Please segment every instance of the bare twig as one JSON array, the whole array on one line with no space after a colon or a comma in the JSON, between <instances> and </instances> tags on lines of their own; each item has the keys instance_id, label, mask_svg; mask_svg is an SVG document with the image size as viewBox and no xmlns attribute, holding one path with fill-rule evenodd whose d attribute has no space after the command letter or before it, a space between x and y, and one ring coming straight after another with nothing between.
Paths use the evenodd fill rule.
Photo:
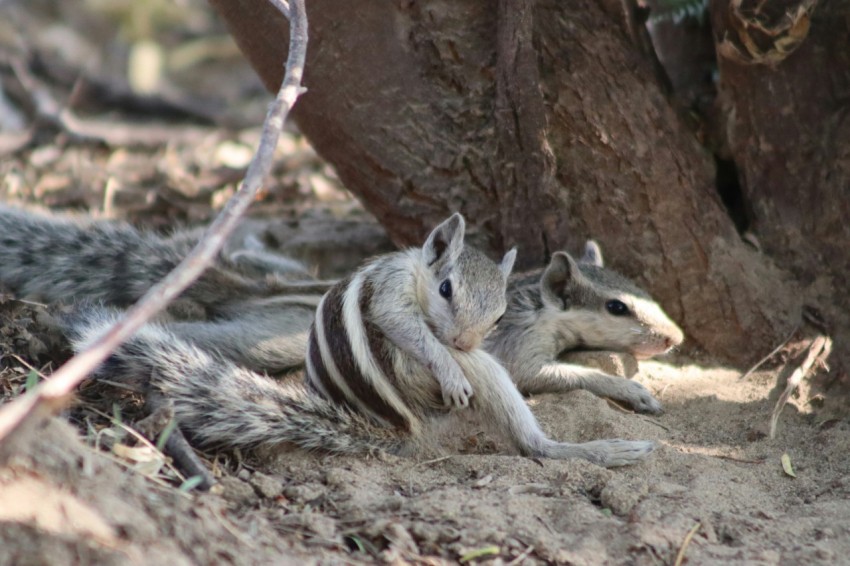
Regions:
<instances>
[{"instance_id":1,"label":"bare twig","mask_svg":"<svg viewBox=\"0 0 850 566\"><path fill-rule=\"evenodd\" d=\"M447 456L444 456L420 462L411 467L416 468L421 467L428 466L448 460L452 458L452 454Z\"/></svg>"},{"instance_id":2,"label":"bare twig","mask_svg":"<svg viewBox=\"0 0 850 566\"><path fill-rule=\"evenodd\" d=\"M747 464L762 464L767 460L763 458L754 460L752 459L745 459L724 455L711 455L711 457L730 461L738 463Z\"/></svg>"},{"instance_id":3,"label":"bare twig","mask_svg":"<svg viewBox=\"0 0 850 566\"><path fill-rule=\"evenodd\" d=\"M810 344L803 362L794 371L788 379L786 387L776 404L771 417L769 436L772 440L775 435L777 423L782 410L793 392L796 390L803 378L817 365L823 365L831 352L832 344L832 340L828 336L818 335Z\"/></svg>"},{"instance_id":4,"label":"bare twig","mask_svg":"<svg viewBox=\"0 0 850 566\"><path fill-rule=\"evenodd\" d=\"M635 414L635 411L622 405L616 401L610 398L605 398L605 400L609 406L622 413L627 414Z\"/></svg>"},{"instance_id":5,"label":"bare twig","mask_svg":"<svg viewBox=\"0 0 850 566\"><path fill-rule=\"evenodd\" d=\"M304 92L301 83L306 55L307 23L304 0L290 0L290 42L283 83L268 111L259 146L238 192L233 196L193 250L167 277L148 291L122 318L90 345L71 359L32 393L20 397L0 410L0 443L24 424L36 422L40 418L64 406L75 387L122 343L194 281L211 263L251 202L271 168L273 155L286 117L299 95Z\"/></svg>"},{"instance_id":6,"label":"bare twig","mask_svg":"<svg viewBox=\"0 0 850 566\"><path fill-rule=\"evenodd\" d=\"M288 0L270 0L270 3L276 8L288 19L290 19L290 8Z\"/></svg>"},{"instance_id":7,"label":"bare twig","mask_svg":"<svg viewBox=\"0 0 850 566\"><path fill-rule=\"evenodd\" d=\"M12 68L16 77L28 93L39 117L53 126L75 138L83 141L104 143L111 146L156 146L177 140L193 141L201 139L212 131L212 128L181 125L155 124L120 122L112 118L105 120L78 117L70 108L64 107L56 100L48 88L43 85L28 69L24 61L19 58L11 58L8 62Z\"/></svg>"},{"instance_id":8,"label":"bare twig","mask_svg":"<svg viewBox=\"0 0 850 566\"><path fill-rule=\"evenodd\" d=\"M798 322L788 335L777 347L751 367L749 370L740 376L739 380L743 380L747 378L759 368L763 364L783 348L791 339L800 328L800 324Z\"/></svg>"},{"instance_id":9,"label":"bare twig","mask_svg":"<svg viewBox=\"0 0 850 566\"><path fill-rule=\"evenodd\" d=\"M90 118L82 119L70 110L66 108L57 116L58 124L65 132L80 139L100 142L113 147L137 146L152 147L175 141L181 141L191 143L202 139L214 130L207 127L181 125L177 126L162 123L156 124L149 124L134 122L120 122L114 119L102 120Z\"/></svg>"},{"instance_id":10,"label":"bare twig","mask_svg":"<svg viewBox=\"0 0 850 566\"><path fill-rule=\"evenodd\" d=\"M690 543L694 536L701 526L700 521L691 528L687 534L684 539L681 547L675 559L674 566L681 566L685 556L686 551Z\"/></svg>"},{"instance_id":11,"label":"bare twig","mask_svg":"<svg viewBox=\"0 0 850 566\"><path fill-rule=\"evenodd\" d=\"M506 566L515 566L520 564L534 551L535 547L531 544L527 549L515 558L506 564Z\"/></svg>"},{"instance_id":12,"label":"bare twig","mask_svg":"<svg viewBox=\"0 0 850 566\"><path fill-rule=\"evenodd\" d=\"M637 415L642 419L663 429L668 432L670 432L671 428L656 420L649 417L645 415Z\"/></svg>"}]
</instances>

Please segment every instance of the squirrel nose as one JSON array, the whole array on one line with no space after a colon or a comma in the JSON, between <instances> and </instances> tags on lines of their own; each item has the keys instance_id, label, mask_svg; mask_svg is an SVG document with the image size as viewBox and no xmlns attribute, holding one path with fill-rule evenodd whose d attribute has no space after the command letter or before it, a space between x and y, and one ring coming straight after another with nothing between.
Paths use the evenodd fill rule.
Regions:
<instances>
[{"instance_id":1,"label":"squirrel nose","mask_svg":"<svg viewBox=\"0 0 850 566\"><path fill-rule=\"evenodd\" d=\"M665 342L668 349L681 344L684 340L684 334L678 327L674 327L674 331L669 334L666 338Z\"/></svg>"},{"instance_id":2,"label":"squirrel nose","mask_svg":"<svg viewBox=\"0 0 850 566\"><path fill-rule=\"evenodd\" d=\"M476 348L479 342L474 337L467 334L461 334L453 339L453 344L456 349L466 352L468 352Z\"/></svg>"},{"instance_id":3,"label":"squirrel nose","mask_svg":"<svg viewBox=\"0 0 850 566\"><path fill-rule=\"evenodd\" d=\"M664 342L666 349L670 349L678 345L682 342L682 338L678 337L673 337L667 336L669 337L665 337Z\"/></svg>"}]
</instances>

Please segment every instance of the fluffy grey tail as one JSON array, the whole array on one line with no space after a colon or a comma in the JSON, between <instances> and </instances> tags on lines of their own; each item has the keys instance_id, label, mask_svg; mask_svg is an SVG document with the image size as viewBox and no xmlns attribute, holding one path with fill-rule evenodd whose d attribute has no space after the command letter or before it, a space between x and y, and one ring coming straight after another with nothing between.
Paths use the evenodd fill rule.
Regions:
<instances>
[{"instance_id":1,"label":"fluffy grey tail","mask_svg":"<svg viewBox=\"0 0 850 566\"><path fill-rule=\"evenodd\" d=\"M68 301L72 298L95 300L118 306L127 306L133 303L180 262L198 239L195 234L178 234L169 238L138 230L126 224L105 221L85 222L65 217L49 217L11 208L0 206L0 281L18 294L38 298L47 302ZM229 260L223 259L219 264L207 270L198 281L181 296L212 307L235 296L269 294L268 285L260 278L243 276Z\"/></svg>"},{"instance_id":2,"label":"fluffy grey tail","mask_svg":"<svg viewBox=\"0 0 850 566\"><path fill-rule=\"evenodd\" d=\"M107 222L82 223L69 218L43 216L28 212L0 206L0 280L14 291L27 296L36 296L49 302L66 301L71 297L95 299L118 305L130 304L179 261L181 252L176 246L164 246L161 239L153 235L141 233L127 225Z\"/></svg>"},{"instance_id":3,"label":"fluffy grey tail","mask_svg":"<svg viewBox=\"0 0 850 566\"><path fill-rule=\"evenodd\" d=\"M211 355L178 338L161 325L149 324L142 329L97 370L96 377L136 385L146 385L156 389L173 402L176 417L182 429L200 446L229 449L275 448L294 444L304 449L333 453L364 453L379 450L398 452L405 440L395 431L378 427L365 419L321 397L302 383L280 383L268 377L239 367L226 360ZM76 351L97 337L118 316L119 312L101 307L86 306L65 318L64 327Z\"/></svg>"}]
</instances>

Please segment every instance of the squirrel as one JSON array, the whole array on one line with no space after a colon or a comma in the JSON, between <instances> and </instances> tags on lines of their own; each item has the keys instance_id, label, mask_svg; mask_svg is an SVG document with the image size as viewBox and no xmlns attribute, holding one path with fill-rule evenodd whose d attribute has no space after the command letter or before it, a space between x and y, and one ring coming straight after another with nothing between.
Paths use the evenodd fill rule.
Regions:
<instances>
[{"instance_id":1,"label":"squirrel","mask_svg":"<svg viewBox=\"0 0 850 566\"><path fill-rule=\"evenodd\" d=\"M469 407L512 440L521 455L556 458L583 458L604 466L626 465L641 460L655 448L650 441L602 440L579 444L552 441L545 435L502 364L479 347L507 308L505 291L516 253L512 249L497 266L479 251L463 244L465 220L457 213L431 231L423 247L380 256L333 286L322 298L308 340L304 381L277 381L182 340L163 323L147 324L99 369L97 375L147 387L171 400L180 427L203 446L249 449L293 444L305 449L336 453L360 453L381 450L399 452L423 433L424 421L444 415L448 407ZM79 350L101 333L119 313L106 307L90 306L77 309L63 322L74 347Z\"/></svg>"},{"instance_id":2,"label":"squirrel","mask_svg":"<svg viewBox=\"0 0 850 566\"><path fill-rule=\"evenodd\" d=\"M107 305L124 308L131 305L175 267L199 240L200 231L177 231L169 237L137 229L125 223L54 215L45 215L0 205L0 282L20 296L49 303L74 301L101 302ZM303 367L309 330L320 298L335 282L316 280L304 265L287 257L267 251L257 239L249 237L235 252L221 252L214 263L170 306L165 316L171 332L206 349L219 352L236 362L261 371L283 373Z\"/></svg>"},{"instance_id":3,"label":"squirrel","mask_svg":"<svg viewBox=\"0 0 850 566\"><path fill-rule=\"evenodd\" d=\"M581 366L557 362L557 355L580 348L628 352L641 359L660 354L681 343L684 335L651 297L629 280L604 266L600 246L589 240L583 257L577 263L567 252L555 252L547 268L511 275L507 285L508 304L505 316L483 345L506 365L522 394L557 393L578 388L628 403L638 411L657 413L662 407L642 384ZM302 264L265 249L260 241L254 238L245 241L246 249L220 254L217 263L183 294L180 300L199 305L199 315L168 322L168 331L202 349L213 351L253 371L283 374L303 369L309 334L320 299L333 282L315 281ZM0 240L0 281L21 295L53 301L66 299L101 300L112 306L125 307L175 265L198 239L192 232L178 232L168 238L109 221L81 221L42 216L0 206L0 231L7 235Z\"/></svg>"},{"instance_id":4,"label":"squirrel","mask_svg":"<svg viewBox=\"0 0 850 566\"><path fill-rule=\"evenodd\" d=\"M547 267L515 275L509 281L507 293L509 302L504 318L485 343L485 349L502 361L522 394L556 393L583 388L597 395L627 402L637 411L655 413L661 412L661 404L640 383L581 366L557 361L560 354L579 349L607 350L632 353L637 359L646 359L666 352L683 342L684 334L652 298L628 279L605 267L599 246L592 240L586 243L584 256L577 262L564 251L554 253Z\"/></svg>"}]
</instances>

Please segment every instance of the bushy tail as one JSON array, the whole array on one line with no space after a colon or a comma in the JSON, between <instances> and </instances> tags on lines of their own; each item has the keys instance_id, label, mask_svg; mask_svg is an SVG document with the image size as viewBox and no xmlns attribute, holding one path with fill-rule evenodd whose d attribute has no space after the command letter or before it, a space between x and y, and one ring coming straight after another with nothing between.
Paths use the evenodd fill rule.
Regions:
<instances>
[{"instance_id":1,"label":"bushy tail","mask_svg":"<svg viewBox=\"0 0 850 566\"><path fill-rule=\"evenodd\" d=\"M150 324L142 329L97 370L96 377L131 384L149 384L171 400L181 429L203 447L250 449L294 444L304 449L334 453L362 453L380 450L397 452L405 441L395 431L378 427L361 417L324 399L300 382L280 383L268 377L245 369L203 351L171 334L164 325ZM88 305L65 318L65 329L76 351L97 337L118 315L118 311Z\"/></svg>"},{"instance_id":2,"label":"bushy tail","mask_svg":"<svg viewBox=\"0 0 850 566\"><path fill-rule=\"evenodd\" d=\"M45 216L0 205L0 282L22 296L36 297L47 302L90 299L118 306L127 306L133 303L180 262L196 243L197 235L189 233L164 238L154 233L140 231L126 224L106 221L82 221L66 217ZM227 258L221 258L220 263L209 269L181 296L209 307L236 296L269 294L269 286L260 278L243 276Z\"/></svg>"},{"instance_id":3,"label":"bushy tail","mask_svg":"<svg viewBox=\"0 0 850 566\"><path fill-rule=\"evenodd\" d=\"M175 245L167 245L157 236L140 232L127 225L108 222L96 222L86 223L65 217L49 217L7 207L0 208L0 281L21 295L38 297L48 302L67 301L73 297L99 300L118 305L127 305L139 298L144 291L176 265L184 252Z\"/></svg>"}]
</instances>

